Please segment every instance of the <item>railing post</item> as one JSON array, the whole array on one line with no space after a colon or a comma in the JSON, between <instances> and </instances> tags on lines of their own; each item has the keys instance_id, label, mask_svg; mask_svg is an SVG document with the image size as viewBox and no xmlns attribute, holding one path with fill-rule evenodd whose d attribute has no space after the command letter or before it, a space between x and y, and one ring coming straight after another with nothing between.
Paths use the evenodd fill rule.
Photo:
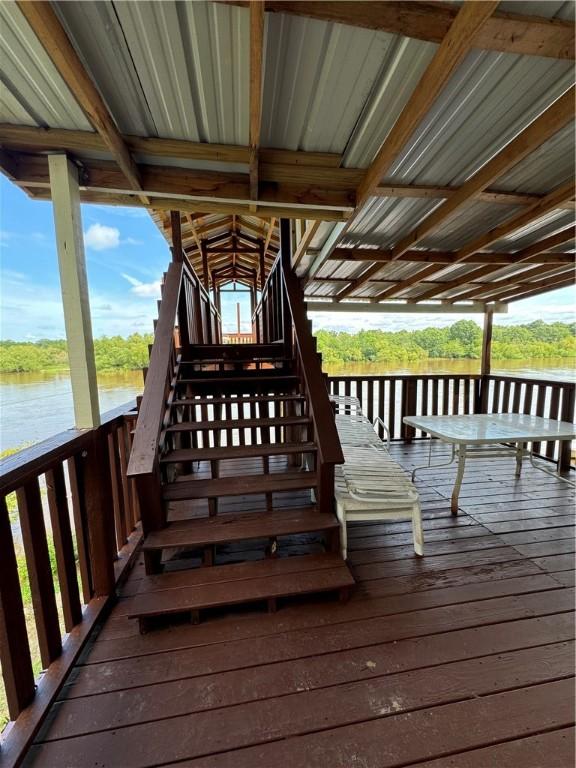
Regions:
<instances>
[{"instance_id":1,"label":"railing post","mask_svg":"<svg viewBox=\"0 0 576 768\"><path fill-rule=\"evenodd\" d=\"M411 378L407 378L402 380L402 408L400 417L402 426L403 438L405 442L410 443L415 436L415 428L409 425L405 424L403 420L405 416L416 415L416 407L417 383L416 379Z\"/></svg>"},{"instance_id":2,"label":"railing post","mask_svg":"<svg viewBox=\"0 0 576 768\"><path fill-rule=\"evenodd\" d=\"M292 242L291 223L289 219L280 219L280 239L281 291L282 335L286 359L292 357L292 322L285 281L285 274L292 269L291 265L292 253Z\"/></svg>"},{"instance_id":3,"label":"railing post","mask_svg":"<svg viewBox=\"0 0 576 768\"><path fill-rule=\"evenodd\" d=\"M107 452L107 439L103 429L93 430L90 448L82 453L81 464L83 479L82 485L84 493L90 555L90 562L94 595L97 597L110 595L115 590L114 561L116 556L115 533L113 514L113 500L109 470L109 458Z\"/></svg>"},{"instance_id":4,"label":"railing post","mask_svg":"<svg viewBox=\"0 0 576 768\"><path fill-rule=\"evenodd\" d=\"M479 399L475 406L478 413L487 413L490 376L491 370L491 348L493 329L493 318L494 312L492 307L487 307L484 316L484 323L482 341L481 364L480 372L481 376L479 394Z\"/></svg>"},{"instance_id":5,"label":"railing post","mask_svg":"<svg viewBox=\"0 0 576 768\"><path fill-rule=\"evenodd\" d=\"M572 423L574 419L574 414L576 402L576 386L573 384L563 386L562 407L560 419L566 422ZM564 441L560 441L558 462L557 466L558 472L569 472L571 464L571 441L568 440Z\"/></svg>"},{"instance_id":6,"label":"railing post","mask_svg":"<svg viewBox=\"0 0 576 768\"><path fill-rule=\"evenodd\" d=\"M10 718L15 720L23 709L31 702L35 694L35 686L26 623L23 606L17 563L13 542L10 521L5 499L3 496L0 502L0 658Z\"/></svg>"}]
</instances>

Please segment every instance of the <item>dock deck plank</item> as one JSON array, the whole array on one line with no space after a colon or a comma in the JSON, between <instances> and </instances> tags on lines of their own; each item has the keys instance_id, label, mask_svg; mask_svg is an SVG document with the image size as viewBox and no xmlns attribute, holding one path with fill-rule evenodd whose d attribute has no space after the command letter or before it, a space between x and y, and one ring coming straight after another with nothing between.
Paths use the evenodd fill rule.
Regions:
<instances>
[{"instance_id":1,"label":"dock deck plank","mask_svg":"<svg viewBox=\"0 0 576 768\"><path fill-rule=\"evenodd\" d=\"M275 764L296 768L413 766L419 768L541 767L544 763L562 768L574 763L573 613L574 533L573 494L558 480L539 484L540 476L527 467L520 485L515 485L512 460L468 468L458 518L450 515L449 500L453 471L443 469L441 477L422 474L417 483L423 499L425 558L413 557L409 522L354 523L349 534L349 561L358 583L348 604L316 597L290 600L271 616L256 608L218 610L198 626L178 622L141 636L136 622L128 618L130 602L146 584L140 557L107 621L83 653L29 753L25 766L109 766L129 768L175 764L192 768L263 768ZM418 441L411 445L392 445L393 454L408 469L425 461L428 444ZM251 554L243 543L222 553L228 563ZM263 511L247 497L232 501L242 512ZM297 540L286 536L279 554L299 554ZM306 505L307 494L296 491L289 504ZM487 477L495 478L488 490Z\"/></svg>"}]
</instances>

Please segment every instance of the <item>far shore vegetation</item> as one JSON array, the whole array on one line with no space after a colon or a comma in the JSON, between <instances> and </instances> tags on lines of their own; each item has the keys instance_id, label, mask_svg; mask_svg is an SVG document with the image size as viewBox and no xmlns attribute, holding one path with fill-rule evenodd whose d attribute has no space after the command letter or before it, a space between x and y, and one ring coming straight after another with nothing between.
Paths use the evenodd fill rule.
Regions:
<instances>
[{"instance_id":1,"label":"far shore vegetation","mask_svg":"<svg viewBox=\"0 0 576 768\"><path fill-rule=\"evenodd\" d=\"M419 330L394 331L368 330L354 333L320 330L316 332L318 347L325 363L423 362L427 359L480 359L483 330L472 320L460 320L444 328L430 327ZM536 320L528 324L516 325L495 325L493 331L492 360L564 358L576 358L576 323L550 322ZM41 340L34 342L0 341L0 373L35 372L56 372L69 370L65 340ZM133 334L126 338L118 336L98 338L94 340L96 364L98 371L140 370L148 364L148 349L153 340L152 335Z\"/></svg>"}]
</instances>

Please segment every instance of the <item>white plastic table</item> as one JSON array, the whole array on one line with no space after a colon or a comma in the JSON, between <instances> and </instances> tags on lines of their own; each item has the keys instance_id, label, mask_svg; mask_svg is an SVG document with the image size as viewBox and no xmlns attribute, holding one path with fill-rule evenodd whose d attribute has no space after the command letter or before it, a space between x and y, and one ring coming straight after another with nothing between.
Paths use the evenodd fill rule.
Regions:
<instances>
[{"instance_id":1,"label":"white plastic table","mask_svg":"<svg viewBox=\"0 0 576 768\"><path fill-rule=\"evenodd\" d=\"M403 418L404 423L452 445L452 454L449 463L431 465L431 440L428 465L415 468L412 473L413 481L417 471L442 466L450 466L458 456L458 467L456 479L451 499L451 510L454 515L458 513L458 499L465 468L466 459L516 455L516 477L520 477L523 457L529 455L532 466L573 485L571 481L534 462L533 443L543 441L570 440L576 438L576 425L568 423L525 414L474 414L469 415L435 416L407 416ZM525 444L532 444L529 451L525 449ZM515 446L511 447L504 445L511 443Z\"/></svg>"}]
</instances>

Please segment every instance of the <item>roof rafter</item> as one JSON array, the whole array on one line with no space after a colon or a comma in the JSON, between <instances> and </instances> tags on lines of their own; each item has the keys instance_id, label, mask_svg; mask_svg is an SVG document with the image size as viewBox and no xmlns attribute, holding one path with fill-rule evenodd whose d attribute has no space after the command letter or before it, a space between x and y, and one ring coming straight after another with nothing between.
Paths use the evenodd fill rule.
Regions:
<instances>
[{"instance_id":1,"label":"roof rafter","mask_svg":"<svg viewBox=\"0 0 576 768\"><path fill-rule=\"evenodd\" d=\"M474 45L474 40L478 32L496 9L498 1L480 2L476 0L468 0L459 10L453 20L433 58L423 74L399 117L366 173L357 193L357 205L361 205L369 197L428 111L450 77Z\"/></svg>"},{"instance_id":2,"label":"roof rafter","mask_svg":"<svg viewBox=\"0 0 576 768\"><path fill-rule=\"evenodd\" d=\"M515 216L501 225L478 237L456 252L453 260L452 265L468 260L475 254L481 251L493 243L536 221L558 207L559 202L571 199L574 195L575 186L573 180L553 191L527 210ZM405 288L443 272L447 266L432 265L409 277L410 282L404 281L388 289L375 297L376 300L385 299L392 297ZM424 293L412 299L416 301L424 300Z\"/></svg>"},{"instance_id":3,"label":"roof rafter","mask_svg":"<svg viewBox=\"0 0 576 768\"><path fill-rule=\"evenodd\" d=\"M479 252L467 259L467 263L472 263L490 265L512 265L522 261L541 263L573 263L576 257L573 253L546 253L538 251L526 259L520 257L520 253ZM329 261L343 261L358 262L365 261L386 263L392 261L392 251L388 249L346 248L337 248L332 253ZM426 251L412 250L407 252L397 260L401 262L423 262L433 264L453 264L456 255L456 251ZM550 248L561 243L555 242Z\"/></svg>"},{"instance_id":4,"label":"roof rafter","mask_svg":"<svg viewBox=\"0 0 576 768\"><path fill-rule=\"evenodd\" d=\"M249 110L250 116L249 134L250 156L250 196L252 200L258 200L259 174L259 158L262 104L262 89L264 42L264 4L258 0L251 0L250 5L250 79L249 94L250 106ZM252 209L256 210L255 204Z\"/></svg>"},{"instance_id":5,"label":"roof rafter","mask_svg":"<svg viewBox=\"0 0 576 768\"><path fill-rule=\"evenodd\" d=\"M88 151L107 151L107 145L101 136L95 132L28 126L18 126L6 123L0 123L0 143L16 150L29 152L59 150L77 153ZM250 160L250 146L216 144L184 140L153 137L143 137L123 134L121 138L131 152L156 157L168 157L183 160L198 160L248 165ZM341 160L340 154L268 148L262 147L260 151L260 159L269 169L282 166L312 167L338 170Z\"/></svg>"},{"instance_id":6,"label":"roof rafter","mask_svg":"<svg viewBox=\"0 0 576 768\"><path fill-rule=\"evenodd\" d=\"M429 199L446 199L459 191L459 187L424 186L420 185L379 185L374 192L377 197ZM475 195L473 200L490 204L497 204L513 206L519 205L528 206L538 201L542 196L530 194L513 193L491 189L487 189ZM570 201L563 205L567 210L574 210L575 206L574 201Z\"/></svg>"},{"instance_id":7,"label":"roof rafter","mask_svg":"<svg viewBox=\"0 0 576 768\"><path fill-rule=\"evenodd\" d=\"M436 43L442 42L457 13L457 9L447 3L401 2L377 2L362 0L330 2L318 2L290 0L266 0L265 6L267 12L279 12L381 31ZM532 16L497 12L477 33L474 42L477 48L520 54L536 55L564 59L574 59L574 28L570 22ZM240 0L228 0L228 4L247 6Z\"/></svg>"},{"instance_id":8,"label":"roof rafter","mask_svg":"<svg viewBox=\"0 0 576 768\"><path fill-rule=\"evenodd\" d=\"M139 192L143 191L139 170L101 96L71 43L64 28L49 3L35 0L18 0L18 7L76 100L110 152L132 190ZM139 195L144 204L148 205L149 201L146 195Z\"/></svg>"},{"instance_id":9,"label":"roof rafter","mask_svg":"<svg viewBox=\"0 0 576 768\"><path fill-rule=\"evenodd\" d=\"M393 253L396 258L420 241L424 237L438 228L439 226L502 175L517 164L561 129L574 119L574 98L575 90L574 85L510 142L443 203L420 223L393 248Z\"/></svg>"},{"instance_id":10,"label":"roof rafter","mask_svg":"<svg viewBox=\"0 0 576 768\"><path fill-rule=\"evenodd\" d=\"M362 205L379 185L382 178L395 161L421 121L426 115L448 80L472 48L477 33L497 7L498 2L479 2L475 0L469 0L460 8L430 63L423 74L393 127L373 160L357 190L356 209L334 243L334 248L349 229L362 209ZM337 300L347 297L358 285L353 284L338 295ZM378 268L372 267L365 272L366 281L378 272Z\"/></svg>"},{"instance_id":11,"label":"roof rafter","mask_svg":"<svg viewBox=\"0 0 576 768\"><path fill-rule=\"evenodd\" d=\"M515 264L528 263L529 260L545 252L549 249L570 241L574 239L574 228L570 226L551 236L543 239L532 245L518 252L516 256ZM465 292L458 296L457 300L467 300L485 292L484 290L473 289ZM482 277L493 273L502 267L499 266L486 267ZM458 287L467 283L456 283L453 287ZM547 261L547 265L549 269L554 265ZM472 273L468 282L472 282L474 277ZM499 285L502 281L497 281L494 285ZM450 298L451 302L456 299ZM424 295L424 299L429 297Z\"/></svg>"}]
</instances>

